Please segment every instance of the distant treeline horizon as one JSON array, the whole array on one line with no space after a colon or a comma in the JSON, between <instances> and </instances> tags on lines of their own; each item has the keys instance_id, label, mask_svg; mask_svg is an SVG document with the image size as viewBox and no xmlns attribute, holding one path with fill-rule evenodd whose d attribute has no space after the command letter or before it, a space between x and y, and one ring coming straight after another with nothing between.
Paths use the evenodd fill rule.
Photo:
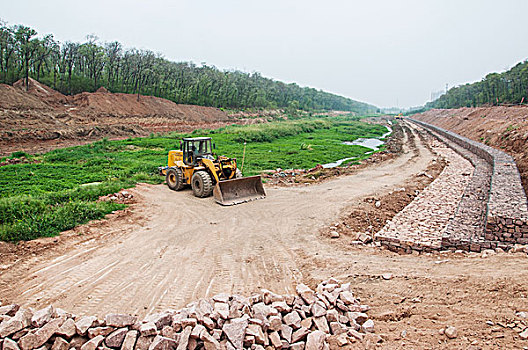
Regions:
<instances>
[{"instance_id":1,"label":"distant treeline horizon","mask_svg":"<svg viewBox=\"0 0 528 350\"><path fill-rule=\"evenodd\" d=\"M64 94L70 95L82 92L93 92L102 86L112 92L150 95L165 98L177 103L229 108L284 108L310 110L339 110L365 114L380 111L375 106L312 88L299 86L294 83L288 84L261 76L259 73L247 73L236 70L230 71L223 71L211 65L197 65L192 62L173 62L149 50L126 49L118 41L99 43L96 36L88 35L84 43L56 41L51 33L41 38L37 37L37 31L24 25L10 25L0 21L0 83L12 84L19 79L31 77Z\"/></svg>"},{"instance_id":2,"label":"distant treeline horizon","mask_svg":"<svg viewBox=\"0 0 528 350\"><path fill-rule=\"evenodd\" d=\"M505 72L501 73L491 73L478 82L470 83L449 89L446 93L434 101L430 102L425 105L426 108L447 108L474 107L488 105L519 104L523 104L528 102L528 59L517 64L512 68Z\"/></svg>"}]
</instances>

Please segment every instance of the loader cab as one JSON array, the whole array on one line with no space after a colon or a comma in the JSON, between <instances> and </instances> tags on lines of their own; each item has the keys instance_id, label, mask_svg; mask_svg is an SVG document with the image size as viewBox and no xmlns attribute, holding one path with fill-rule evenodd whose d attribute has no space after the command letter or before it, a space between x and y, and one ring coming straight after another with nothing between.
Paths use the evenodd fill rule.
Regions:
<instances>
[{"instance_id":1,"label":"loader cab","mask_svg":"<svg viewBox=\"0 0 528 350\"><path fill-rule=\"evenodd\" d=\"M213 153L213 149L212 140L210 137L200 137L196 138L183 138L181 145L181 149L183 152L183 160L185 164L192 166L198 165L198 160L203 158L214 159Z\"/></svg>"}]
</instances>

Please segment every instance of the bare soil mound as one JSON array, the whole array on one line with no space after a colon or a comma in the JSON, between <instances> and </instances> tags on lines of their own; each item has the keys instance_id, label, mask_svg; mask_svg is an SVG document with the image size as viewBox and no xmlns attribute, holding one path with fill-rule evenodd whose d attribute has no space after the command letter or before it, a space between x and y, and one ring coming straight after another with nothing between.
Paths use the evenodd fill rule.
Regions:
<instances>
[{"instance_id":1,"label":"bare soil mound","mask_svg":"<svg viewBox=\"0 0 528 350\"><path fill-rule=\"evenodd\" d=\"M14 87L38 98L42 101L50 105L55 106L61 106L68 103L68 97L57 91L31 78L28 78L28 89L26 89L25 80L21 79L14 83L13 86Z\"/></svg>"},{"instance_id":2,"label":"bare soil mound","mask_svg":"<svg viewBox=\"0 0 528 350\"><path fill-rule=\"evenodd\" d=\"M98 90L96 93L81 93L73 96L72 103L76 108L75 113L83 115L96 115L138 117L167 117L177 120L184 120L190 122L209 122L228 121L227 115L219 109L215 108L190 105L181 105L162 98L151 96L142 96L120 93L110 93Z\"/></svg>"},{"instance_id":3,"label":"bare soil mound","mask_svg":"<svg viewBox=\"0 0 528 350\"><path fill-rule=\"evenodd\" d=\"M66 96L31 78L27 90L23 78L12 86L0 84L0 157L19 150L34 152L42 152L54 148L81 144L105 137L116 139L134 136L145 136L153 132L190 131L199 128L216 128L232 123L243 123L247 121L233 118L216 108L190 105L181 105L159 97L113 93L101 87L94 93L83 93L72 96Z\"/></svg>"},{"instance_id":4,"label":"bare soil mound","mask_svg":"<svg viewBox=\"0 0 528 350\"><path fill-rule=\"evenodd\" d=\"M97 89L96 92L99 93L109 93L109 92L105 87L101 87Z\"/></svg>"},{"instance_id":5,"label":"bare soil mound","mask_svg":"<svg viewBox=\"0 0 528 350\"><path fill-rule=\"evenodd\" d=\"M412 116L412 118L427 122L457 133L461 135L504 151L514 157L520 172L523 185L525 192L528 192L528 143L528 108L524 107L499 107L464 108L444 110L435 109L419 114Z\"/></svg>"},{"instance_id":6,"label":"bare soil mound","mask_svg":"<svg viewBox=\"0 0 528 350\"><path fill-rule=\"evenodd\" d=\"M37 110L50 110L50 106L37 97L29 94L14 87L9 85L4 84L0 84L0 108L9 110L13 109L20 110L26 110L30 109Z\"/></svg>"}]
</instances>

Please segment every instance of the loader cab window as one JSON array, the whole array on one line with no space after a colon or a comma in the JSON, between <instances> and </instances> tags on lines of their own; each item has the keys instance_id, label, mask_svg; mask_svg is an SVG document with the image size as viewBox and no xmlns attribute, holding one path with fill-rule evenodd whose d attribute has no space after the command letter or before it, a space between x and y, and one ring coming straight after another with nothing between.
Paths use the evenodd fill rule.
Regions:
<instances>
[{"instance_id":1,"label":"loader cab window","mask_svg":"<svg viewBox=\"0 0 528 350\"><path fill-rule=\"evenodd\" d=\"M199 139L197 140L188 140L184 141L183 146L184 158L184 162L189 165L196 165L197 159L202 158L210 158L212 154L211 139Z\"/></svg>"},{"instance_id":2,"label":"loader cab window","mask_svg":"<svg viewBox=\"0 0 528 350\"><path fill-rule=\"evenodd\" d=\"M200 155L212 153L211 146L210 147L211 141L209 140L199 140L201 141L196 141L197 145L196 145L198 152Z\"/></svg>"}]
</instances>

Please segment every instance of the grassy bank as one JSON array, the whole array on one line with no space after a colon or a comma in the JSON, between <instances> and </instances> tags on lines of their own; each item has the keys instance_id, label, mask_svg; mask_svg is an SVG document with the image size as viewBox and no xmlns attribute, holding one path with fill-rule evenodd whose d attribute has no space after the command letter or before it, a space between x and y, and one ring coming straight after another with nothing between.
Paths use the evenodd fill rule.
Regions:
<instances>
[{"instance_id":1,"label":"grassy bank","mask_svg":"<svg viewBox=\"0 0 528 350\"><path fill-rule=\"evenodd\" d=\"M44 236L52 236L93 219L101 218L108 213L124 207L115 203L97 202L98 197L133 186L138 182L161 183L164 179L157 175L157 167L165 164L168 150L177 148L182 137L189 136L211 136L217 146L216 153L236 157L241 162L244 142L246 142L246 155L244 165L244 175L257 174L263 170L279 168L308 168L347 157L363 158L368 149L358 146L343 145L341 141L349 141L361 137L378 137L386 131L384 127L341 118L321 118L245 126L232 126L214 130L198 130L190 134L173 134L116 141L103 140L87 145L56 150L33 157L41 163L31 164L17 164L0 167L0 239L7 241L28 240Z\"/></svg>"}]
</instances>

